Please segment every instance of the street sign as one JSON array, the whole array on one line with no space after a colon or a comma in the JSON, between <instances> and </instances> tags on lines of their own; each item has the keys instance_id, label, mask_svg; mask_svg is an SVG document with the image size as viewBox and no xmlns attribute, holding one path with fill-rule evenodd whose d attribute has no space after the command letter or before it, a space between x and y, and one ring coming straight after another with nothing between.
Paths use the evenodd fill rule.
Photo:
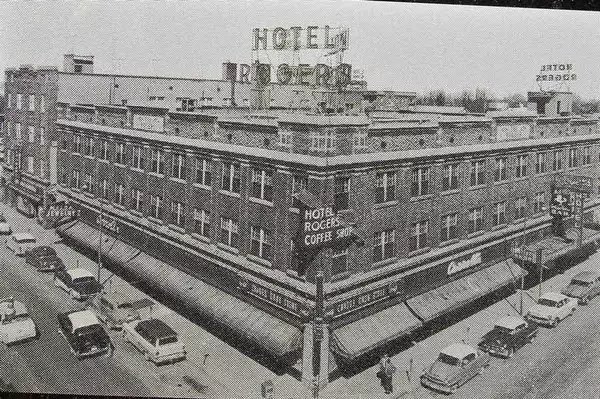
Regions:
<instances>
[{"instance_id":1,"label":"street sign","mask_svg":"<svg viewBox=\"0 0 600 399\"><path fill-rule=\"evenodd\" d=\"M567 187L572 191L578 191L588 193L592 192L592 178L587 176L569 175L565 175L565 182Z\"/></svg>"},{"instance_id":2,"label":"street sign","mask_svg":"<svg viewBox=\"0 0 600 399\"><path fill-rule=\"evenodd\" d=\"M560 191L553 191L549 209L552 216L556 216L567 217L571 215L572 209L569 196L565 194Z\"/></svg>"}]
</instances>

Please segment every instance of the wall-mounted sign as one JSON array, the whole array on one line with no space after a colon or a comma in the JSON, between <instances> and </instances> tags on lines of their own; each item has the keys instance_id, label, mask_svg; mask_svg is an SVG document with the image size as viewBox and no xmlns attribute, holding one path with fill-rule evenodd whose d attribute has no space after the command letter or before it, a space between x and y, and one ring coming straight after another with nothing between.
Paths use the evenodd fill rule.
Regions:
<instances>
[{"instance_id":1,"label":"wall-mounted sign","mask_svg":"<svg viewBox=\"0 0 600 399\"><path fill-rule=\"evenodd\" d=\"M342 224L338 216L333 210L331 206L316 208L306 208L302 214L301 234L298 245L306 249L313 249L332 245L342 240L350 238L354 232L352 226Z\"/></svg>"},{"instance_id":2,"label":"wall-mounted sign","mask_svg":"<svg viewBox=\"0 0 600 399\"><path fill-rule=\"evenodd\" d=\"M470 257L460 260L456 261L456 260L451 261L448 265L447 272L448 276L452 275L460 271L473 267L482 263L482 259L481 252L473 253Z\"/></svg>"},{"instance_id":3,"label":"wall-mounted sign","mask_svg":"<svg viewBox=\"0 0 600 399\"><path fill-rule=\"evenodd\" d=\"M326 308L325 313L327 317L336 317L351 312L387 298L391 295L395 295L397 292L397 284L395 285L396 291L390 294L390 286L387 285L349 298L331 305Z\"/></svg>"},{"instance_id":4,"label":"wall-mounted sign","mask_svg":"<svg viewBox=\"0 0 600 399\"><path fill-rule=\"evenodd\" d=\"M541 66L539 74L535 76L537 82L548 81L556 82L557 81L572 81L577 79L577 75L573 73L573 69L572 64L546 64Z\"/></svg>"},{"instance_id":5,"label":"wall-mounted sign","mask_svg":"<svg viewBox=\"0 0 600 399\"><path fill-rule=\"evenodd\" d=\"M550 215L555 216L567 217L571 215L572 208L571 205L569 195L562 192L556 189L552 194L552 196L549 207Z\"/></svg>"},{"instance_id":6,"label":"wall-mounted sign","mask_svg":"<svg viewBox=\"0 0 600 399\"><path fill-rule=\"evenodd\" d=\"M587 176L569 175L565 176L566 184L571 191L576 191L588 193L592 191L592 178Z\"/></svg>"},{"instance_id":7,"label":"wall-mounted sign","mask_svg":"<svg viewBox=\"0 0 600 399\"><path fill-rule=\"evenodd\" d=\"M60 204L54 204L50 205L46 211L46 218L62 218L79 217L80 213L80 210L74 208L70 205Z\"/></svg>"},{"instance_id":8,"label":"wall-mounted sign","mask_svg":"<svg viewBox=\"0 0 600 399\"><path fill-rule=\"evenodd\" d=\"M285 295L260 285L253 281L247 279L247 278L240 276L239 282L238 284L239 288L247 292L248 294L261 299L286 311L301 317L305 317L309 315L310 311L307 307L300 302Z\"/></svg>"},{"instance_id":9,"label":"wall-mounted sign","mask_svg":"<svg viewBox=\"0 0 600 399\"><path fill-rule=\"evenodd\" d=\"M117 223L116 219L115 219L105 216L98 215L96 219L96 223L100 226L116 234L119 234L120 229Z\"/></svg>"}]
</instances>

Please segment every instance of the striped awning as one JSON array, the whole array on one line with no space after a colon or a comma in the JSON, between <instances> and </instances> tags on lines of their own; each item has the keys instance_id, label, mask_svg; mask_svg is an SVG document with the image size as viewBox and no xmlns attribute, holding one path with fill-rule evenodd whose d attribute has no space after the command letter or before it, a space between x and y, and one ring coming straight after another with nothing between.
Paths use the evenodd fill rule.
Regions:
<instances>
[{"instance_id":1,"label":"striped awning","mask_svg":"<svg viewBox=\"0 0 600 399\"><path fill-rule=\"evenodd\" d=\"M102 251L104 255L114 243L116 241L113 237L106 234L101 234L100 231L82 222L77 222L71 225L67 225L66 228L60 228L57 230L58 234L63 236L71 240L81 247L93 251L97 251L100 247L100 240L102 240Z\"/></svg>"}]
</instances>

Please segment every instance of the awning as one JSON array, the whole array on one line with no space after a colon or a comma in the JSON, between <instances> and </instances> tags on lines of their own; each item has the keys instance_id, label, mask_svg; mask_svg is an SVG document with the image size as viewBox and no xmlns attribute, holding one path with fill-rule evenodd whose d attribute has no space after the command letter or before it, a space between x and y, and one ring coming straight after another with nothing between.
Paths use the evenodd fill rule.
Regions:
<instances>
[{"instance_id":1,"label":"awning","mask_svg":"<svg viewBox=\"0 0 600 399\"><path fill-rule=\"evenodd\" d=\"M331 335L331 350L345 358L353 359L369 351L386 343L409 333L422 325L419 319L413 315L404 303L400 303L363 318L355 321L334 330Z\"/></svg>"},{"instance_id":2,"label":"awning","mask_svg":"<svg viewBox=\"0 0 600 399\"><path fill-rule=\"evenodd\" d=\"M99 248L100 236L102 236L102 252L105 254L108 249L114 244L115 240L114 238L106 234L101 235L99 230L93 228L82 222L78 222L64 229L58 229L57 232L61 235L73 241L78 245L86 249L94 251L98 251Z\"/></svg>"},{"instance_id":3,"label":"awning","mask_svg":"<svg viewBox=\"0 0 600 399\"><path fill-rule=\"evenodd\" d=\"M486 268L417 296L406 301L406 303L413 312L424 322L432 320L442 315L467 304L506 285L527 274L525 270L522 269L511 260L507 260L495 264Z\"/></svg>"},{"instance_id":4,"label":"awning","mask_svg":"<svg viewBox=\"0 0 600 399\"><path fill-rule=\"evenodd\" d=\"M138 249L119 240L115 240L113 244L110 248L106 257L110 259L114 264L122 265L140 253Z\"/></svg>"},{"instance_id":5,"label":"awning","mask_svg":"<svg viewBox=\"0 0 600 399\"><path fill-rule=\"evenodd\" d=\"M542 249L542 257L541 261L543 265L551 268L555 264L554 260L561 257L573 255L577 256L583 253L592 253L596 248L596 242L600 241L600 232L594 229L584 228L583 231L582 247L576 247L576 241L571 242L566 242L563 238L555 236L548 236L525 247L526 252L530 254L529 263L535 263L535 254L538 249Z\"/></svg>"}]
</instances>

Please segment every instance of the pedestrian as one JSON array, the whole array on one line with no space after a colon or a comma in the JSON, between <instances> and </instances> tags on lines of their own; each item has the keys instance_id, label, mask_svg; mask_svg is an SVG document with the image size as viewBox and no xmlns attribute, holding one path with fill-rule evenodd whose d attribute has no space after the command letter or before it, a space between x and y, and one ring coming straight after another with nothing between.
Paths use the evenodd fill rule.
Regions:
<instances>
[{"instance_id":1,"label":"pedestrian","mask_svg":"<svg viewBox=\"0 0 600 399\"><path fill-rule=\"evenodd\" d=\"M393 375L396 371L396 367L392 364L391 359L387 353L381 358L379 365L380 369L377 374L377 375L380 380L386 394L389 394L393 392Z\"/></svg>"}]
</instances>

